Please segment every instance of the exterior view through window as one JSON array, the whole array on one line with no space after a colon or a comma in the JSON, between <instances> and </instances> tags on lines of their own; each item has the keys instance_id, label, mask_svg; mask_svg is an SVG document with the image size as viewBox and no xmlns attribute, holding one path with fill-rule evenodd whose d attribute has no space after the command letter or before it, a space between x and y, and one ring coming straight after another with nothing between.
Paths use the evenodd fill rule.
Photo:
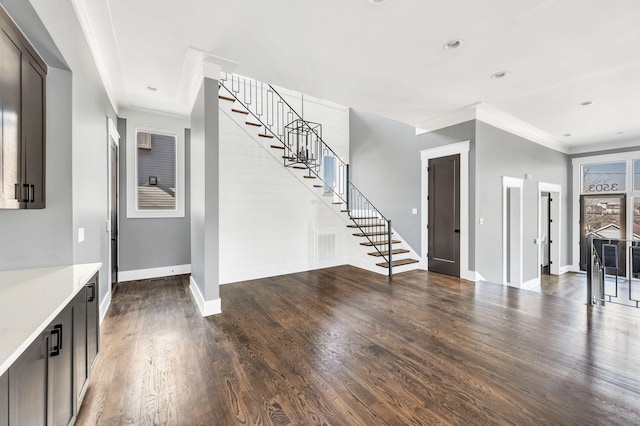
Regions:
<instances>
[{"instance_id":1,"label":"exterior view through window","mask_svg":"<svg viewBox=\"0 0 640 426\"><path fill-rule=\"evenodd\" d=\"M137 151L137 209L142 210L176 210L176 135L159 133L140 131L136 131Z\"/></svg>"}]
</instances>

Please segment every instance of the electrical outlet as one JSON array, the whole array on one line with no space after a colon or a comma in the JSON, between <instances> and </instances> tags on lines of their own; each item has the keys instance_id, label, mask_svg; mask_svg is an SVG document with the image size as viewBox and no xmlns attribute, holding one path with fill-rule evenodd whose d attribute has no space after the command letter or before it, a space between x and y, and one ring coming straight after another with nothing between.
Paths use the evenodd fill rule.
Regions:
<instances>
[{"instance_id":1,"label":"electrical outlet","mask_svg":"<svg viewBox=\"0 0 640 426\"><path fill-rule=\"evenodd\" d=\"M78 241L79 243L84 241L85 237L85 229L83 228L78 228Z\"/></svg>"},{"instance_id":2,"label":"electrical outlet","mask_svg":"<svg viewBox=\"0 0 640 426\"><path fill-rule=\"evenodd\" d=\"M418 214L418 209L416 208L412 208L411 214L412 213L414 215Z\"/></svg>"},{"instance_id":3,"label":"electrical outlet","mask_svg":"<svg viewBox=\"0 0 640 426\"><path fill-rule=\"evenodd\" d=\"M479 224L482 225L484 224L484 218L480 218L479 220Z\"/></svg>"}]
</instances>

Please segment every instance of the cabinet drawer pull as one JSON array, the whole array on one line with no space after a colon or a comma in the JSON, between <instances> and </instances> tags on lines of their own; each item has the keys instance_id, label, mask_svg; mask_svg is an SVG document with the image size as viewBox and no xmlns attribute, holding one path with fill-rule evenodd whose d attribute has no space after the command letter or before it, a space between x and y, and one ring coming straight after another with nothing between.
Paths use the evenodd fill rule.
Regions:
<instances>
[{"instance_id":1,"label":"cabinet drawer pull","mask_svg":"<svg viewBox=\"0 0 640 426\"><path fill-rule=\"evenodd\" d=\"M29 202L29 195L30 189L28 184L22 184L22 191L20 199L21 197L21 202Z\"/></svg>"},{"instance_id":2,"label":"cabinet drawer pull","mask_svg":"<svg viewBox=\"0 0 640 426\"><path fill-rule=\"evenodd\" d=\"M29 184L29 198L30 202L35 202L35 187L32 183L30 186Z\"/></svg>"},{"instance_id":3,"label":"cabinet drawer pull","mask_svg":"<svg viewBox=\"0 0 640 426\"><path fill-rule=\"evenodd\" d=\"M95 298L95 284L91 284L88 286L90 290L91 291L87 301L89 302L93 302Z\"/></svg>"},{"instance_id":4,"label":"cabinet drawer pull","mask_svg":"<svg viewBox=\"0 0 640 426\"><path fill-rule=\"evenodd\" d=\"M50 357L58 356L62 347L62 341L63 337L62 333L63 329L63 324L58 324L54 326L52 330L51 329L52 342L54 341L53 338L54 334L56 337L55 344L52 343L52 346L50 352Z\"/></svg>"}]
</instances>

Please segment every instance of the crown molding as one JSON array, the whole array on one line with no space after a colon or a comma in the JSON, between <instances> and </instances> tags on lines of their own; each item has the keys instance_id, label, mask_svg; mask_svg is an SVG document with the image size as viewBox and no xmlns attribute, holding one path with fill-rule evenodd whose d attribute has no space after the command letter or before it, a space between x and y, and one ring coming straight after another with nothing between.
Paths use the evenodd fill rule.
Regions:
<instances>
[{"instance_id":1,"label":"crown molding","mask_svg":"<svg viewBox=\"0 0 640 426\"><path fill-rule=\"evenodd\" d=\"M439 116L416 124L416 135L437 130L472 120L478 120L497 128L521 137L538 144L557 151L567 154L569 153L569 147L554 136L489 104L480 102L454 111L448 114Z\"/></svg>"},{"instance_id":2,"label":"crown molding","mask_svg":"<svg viewBox=\"0 0 640 426\"><path fill-rule=\"evenodd\" d=\"M570 155L579 154L594 153L604 151L632 148L638 149L640 145L640 140L637 138L632 138L624 140L613 142L610 141L570 147L569 152Z\"/></svg>"},{"instance_id":3,"label":"crown molding","mask_svg":"<svg viewBox=\"0 0 640 426\"><path fill-rule=\"evenodd\" d=\"M183 64L182 79L179 90L179 97L188 107L190 111L194 105L204 78L209 78L219 80L221 72L232 72L238 65L238 63L230 59L217 56L211 53L193 47L189 47L185 55L185 59Z\"/></svg>"},{"instance_id":4,"label":"crown molding","mask_svg":"<svg viewBox=\"0 0 640 426\"><path fill-rule=\"evenodd\" d=\"M109 75L105 62L98 44L94 29L85 6L84 0L72 0L71 2L79 21L83 33L87 42L90 51L92 55L99 75L108 98L111 105L117 115L119 111L118 105L116 101L114 86Z\"/></svg>"}]
</instances>

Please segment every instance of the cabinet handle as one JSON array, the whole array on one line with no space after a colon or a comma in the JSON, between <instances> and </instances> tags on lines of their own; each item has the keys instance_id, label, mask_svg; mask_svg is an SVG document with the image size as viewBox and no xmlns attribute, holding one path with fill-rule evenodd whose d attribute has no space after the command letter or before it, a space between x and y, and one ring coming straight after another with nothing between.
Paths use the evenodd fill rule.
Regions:
<instances>
[{"instance_id":1,"label":"cabinet handle","mask_svg":"<svg viewBox=\"0 0 640 426\"><path fill-rule=\"evenodd\" d=\"M29 184L29 198L30 202L35 202L35 187L32 183L30 186Z\"/></svg>"},{"instance_id":2,"label":"cabinet handle","mask_svg":"<svg viewBox=\"0 0 640 426\"><path fill-rule=\"evenodd\" d=\"M88 286L91 291L90 295L89 296L87 301L89 302L93 302L95 298L95 284L91 284Z\"/></svg>"},{"instance_id":3,"label":"cabinet handle","mask_svg":"<svg viewBox=\"0 0 640 426\"><path fill-rule=\"evenodd\" d=\"M56 343L52 347L50 353L51 358L60 354L60 350L62 350L62 344L63 334L62 336L63 328L63 324L56 324L51 331L52 341L55 334L56 338Z\"/></svg>"},{"instance_id":4,"label":"cabinet handle","mask_svg":"<svg viewBox=\"0 0 640 426\"><path fill-rule=\"evenodd\" d=\"M21 202L29 202L29 191L30 193L29 185L27 184L22 184L22 191L21 198ZM25 193L25 188L26 190L26 196L24 195Z\"/></svg>"},{"instance_id":5,"label":"cabinet handle","mask_svg":"<svg viewBox=\"0 0 640 426\"><path fill-rule=\"evenodd\" d=\"M20 200L21 196L20 191L20 185L17 183L16 182L14 189L14 197L16 200Z\"/></svg>"}]
</instances>

